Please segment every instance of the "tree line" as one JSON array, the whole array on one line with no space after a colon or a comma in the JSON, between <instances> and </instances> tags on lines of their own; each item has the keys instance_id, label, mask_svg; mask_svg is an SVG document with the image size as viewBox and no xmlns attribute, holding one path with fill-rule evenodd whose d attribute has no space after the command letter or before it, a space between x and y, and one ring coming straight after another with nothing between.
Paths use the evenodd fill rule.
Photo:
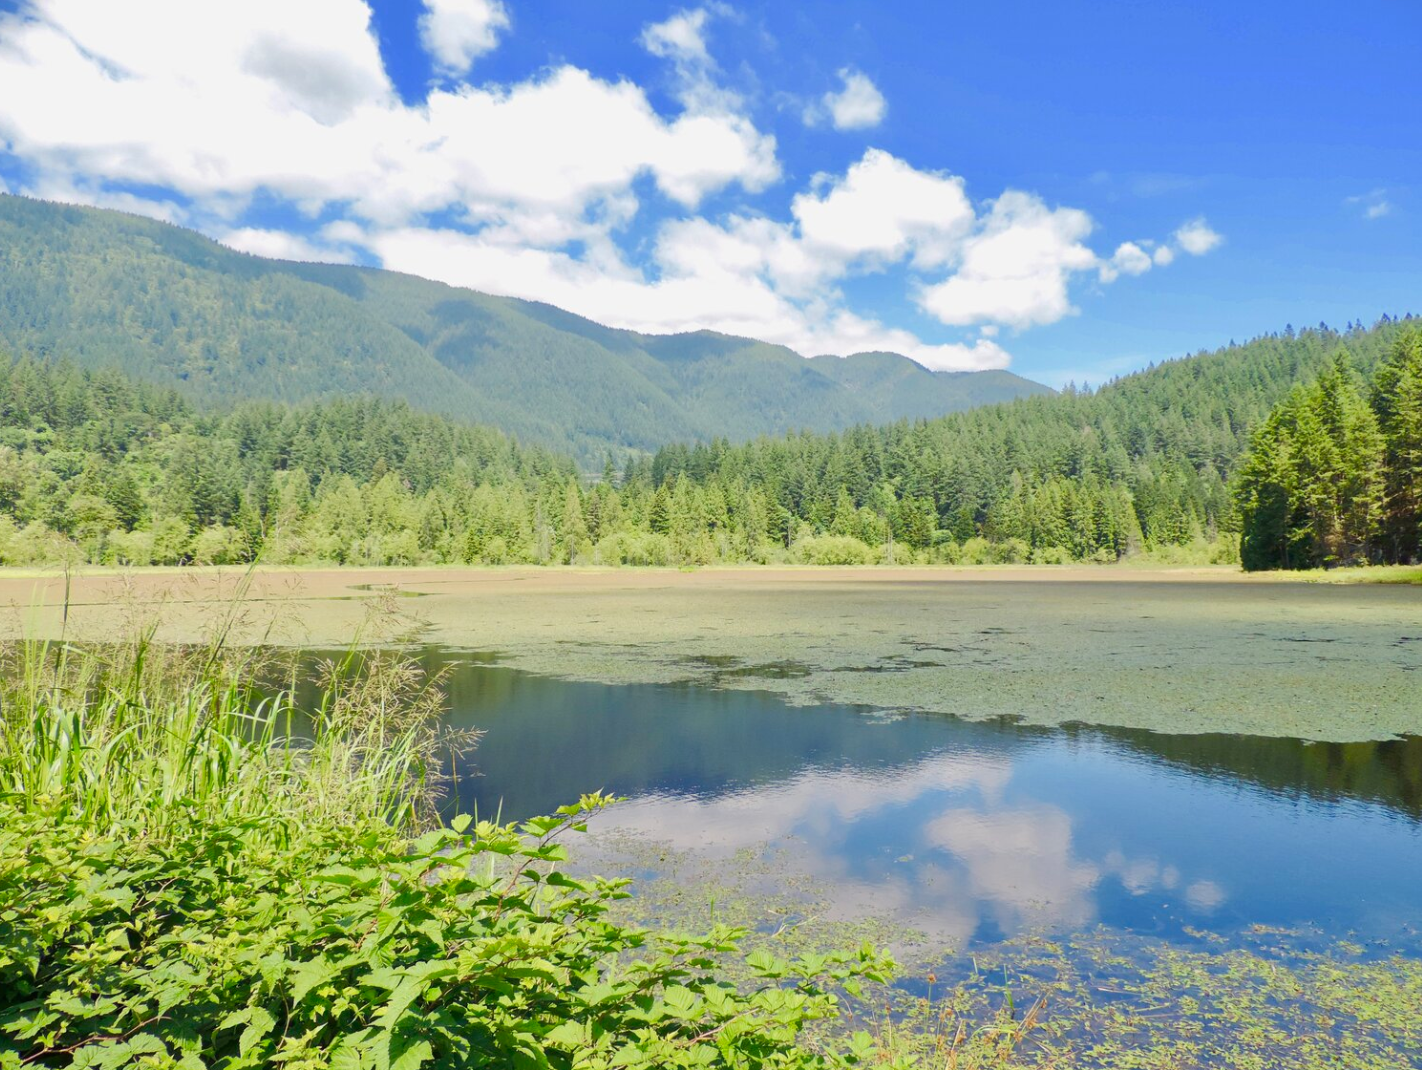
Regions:
<instances>
[{"instance_id":1,"label":"tree line","mask_svg":"<svg viewBox=\"0 0 1422 1070\"><path fill-rule=\"evenodd\" d=\"M572 460L516 441L501 432L415 411L403 403L361 398L294 406L249 403L221 413L196 409L174 392L109 372L27 357L0 363L0 562L35 565L65 559L111 564L270 563L408 564L451 563L703 564L716 562L943 563L1108 561L1143 552L1174 560L1235 561L1242 531L1251 555L1258 507L1233 484L1255 427L1281 423L1270 414L1297 384L1330 372L1332 354L1345 343L1358 367L1384 381L1412 324L1386 318L1371 328L1287 330L1238 346L1175 361L1106 384L924 420L829 433L670 445L597 473L580 473ZM1382 515L1364 543L1371 558L1402 555L1385 541L1401 537ZM1412 484L1385 492L1394 503L1417 499ZM1412 419L1369 408L1380 425ZM1261 454L1257 435L1248 465Z\"/></svg>"},{"instance_id":2,"label":"tree line","mask_svg":"<svg viewBox=\"0 0 1422 1070\"><path fill-rule=\"evenodd\" d=\"M1422 329L1401 336L1366 386L1356 372L1347 353L1342 351L1313 383L1296 387L1269 415L1253 436L1251 449L1240 470L1237 492L1242 523L1241 558L1247 569L1299 569L1354 563L1410 563L1422 558Z\"/></svg>"}]
</instances>

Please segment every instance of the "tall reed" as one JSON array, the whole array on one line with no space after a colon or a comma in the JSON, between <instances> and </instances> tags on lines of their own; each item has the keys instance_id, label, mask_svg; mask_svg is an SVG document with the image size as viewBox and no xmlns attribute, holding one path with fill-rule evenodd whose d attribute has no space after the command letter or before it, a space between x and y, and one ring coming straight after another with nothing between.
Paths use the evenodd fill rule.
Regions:
<instances>
[{"instance_id":1,"label":"tall reed","mask_svg":"<svg viewBox=\"0 0 1422 1070\"><path fill-rule=\"evenodd\" d=\"M451 740L438 730L439 695L412 660L395 650L352 650L318 669L316 680L300 680L293 660L284 667L266 651L228 646L225 633L206 645L182 647L157 645L151 626L116 644L80 647L64 641L27 640L0 649L0 796L25 808L54 810L98 834L121 826L159 836L178 816L204 816L223 821L250 819L352 826L374 820L411 829L433 813L441 747L472 743L469 737ZM300 683L315 684L317 700L300 710L292 698Z\"/></svg>"}]
</instances>

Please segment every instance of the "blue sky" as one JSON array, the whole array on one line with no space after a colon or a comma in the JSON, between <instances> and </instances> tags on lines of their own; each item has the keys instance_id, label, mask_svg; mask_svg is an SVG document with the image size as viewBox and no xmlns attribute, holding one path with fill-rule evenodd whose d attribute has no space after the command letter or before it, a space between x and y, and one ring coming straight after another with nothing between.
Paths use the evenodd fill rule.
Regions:
<instances>
[{"instance_id":1,"label":"blue sky","mask_svg":"<svg viewBox=\"0 0 1422 1070\"><path fill-rule=\"evenodd\" d=\"M570 0L210 1L0 0L0 182L10 191L131 209L195 227L236 247L263 254L375 264L562 305L605 322L654 332L709 327L780 341L808 353L890 347L942 369L1002 366L1049 383L1103 379L1157 360L1280 328L1422 310L1422 72L1422 5L1398 0L1351 3L822 3L590 4Z\"/></svg>"}]
</instances>

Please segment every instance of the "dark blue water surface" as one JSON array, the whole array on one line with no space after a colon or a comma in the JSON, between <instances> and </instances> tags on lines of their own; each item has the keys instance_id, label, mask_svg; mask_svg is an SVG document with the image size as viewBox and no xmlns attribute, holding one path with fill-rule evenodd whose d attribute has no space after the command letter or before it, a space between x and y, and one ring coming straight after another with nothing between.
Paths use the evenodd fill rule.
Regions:
<instances>
[{"instance_id":1,"label":"dark blue water surface","mask_svg":"<svg viewBox=\"0 0 1422 1070\"><path fill-rule=\"evenodd\" d=\"M1225 932L1252 925L1316 926L1328 933L1389 940L1413 936L1422 925L1422 739L1340 745L1225 735L1183 736L1100 728L1041 729L1003 721L980 723L933 715L892 716L842 705L790 706L769 693L674 686L589 684L530 675L431 648L421 655L431 667L447 667L451 720L486 731L478 749L460 766L455 807L513 820L543 813L597 788L629 798L599 820L685 849L710 852L773 851L786 867L815 878L844 910L887 912L933 930L982 941L1042 927L1066 930L1096 924L1137 932L1170 934L1188 927Z\"/></svg>"}]
</instances>

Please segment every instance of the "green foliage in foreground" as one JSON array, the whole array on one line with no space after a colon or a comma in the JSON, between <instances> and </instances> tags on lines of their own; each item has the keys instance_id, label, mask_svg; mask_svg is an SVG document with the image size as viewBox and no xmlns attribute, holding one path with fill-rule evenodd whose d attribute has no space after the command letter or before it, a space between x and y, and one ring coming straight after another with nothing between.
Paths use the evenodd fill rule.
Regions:
<instances>
[{"instance_id":1,"label":"green foliage in foreground","mask_svg":"<svg viewBox=\"0 0 1422 1070\"><path fill-rule=\"evenodd\" d=\"M1242 556L1246 569L1304 569L1373 562L1412 564L1422 556L1422 330L1412 329L1401 336L1377 370L1367 398L1345 353L1341 353L1312 385L1296 387L1271 413L1253 437L1251 451L1241 469L1238 490L1243 525Z\"/></svg>"},{"instance_id":2,"label":"green foliage in foreground","mask_svg":"<svg viewBox=\"0 0 1422 1070\"><path fill-rule=\"evenodd\" d=\"M0 992L0 1066L382 1067L460 1066L597 1067L834 1066L858 1061L811 1054L795 1045L803 1023L836 1013L829 985L879 977L886 964L872 951L791 962L752 956L754 983L739 990L717 979L715 957L735 952L738 933L725 927L695 938L658 935L613 923L605 915L626 882L573 878L556 868L564 854L552 837L582 822L582 807L516 830L464 820L409 841L383 828L275 827L262 820L227 823L188 813L158 841L125 824L87 835L49 813L0 808Z\"/></svg>"},{"instance_id":3,"label":"green foliage in foreground","mask_svg":"<svg viewBox=\"0 0 1422 1070\"><path fill-rule=\"evenodd\" d=\"M167 654L142 643L103 657L32 645L17 652L0 686L0 1067L317 1067L413 1070L418 1067L845 1067L877 1055L869 1037L854 1037L844 1055L814 1048L802 1039L805 1026L837 1014L839 990L853 992L859 979L881 981L890 963L871 949L782 961L766 954L745 957L750 975L736 986L719 977L717 959L735 953L744 932L720 926L696 937L657 933L613 920L609 908L627 895L624 881L571 877L559 838L608 801L598 796L518 828L462 819L420 834L421 796L436 745L396 659L381 659L359 681L335 674L302 739L273 731L285 700L262 701L236 681L253 666L212 651Z\"/></svg>"}]
</instances>

